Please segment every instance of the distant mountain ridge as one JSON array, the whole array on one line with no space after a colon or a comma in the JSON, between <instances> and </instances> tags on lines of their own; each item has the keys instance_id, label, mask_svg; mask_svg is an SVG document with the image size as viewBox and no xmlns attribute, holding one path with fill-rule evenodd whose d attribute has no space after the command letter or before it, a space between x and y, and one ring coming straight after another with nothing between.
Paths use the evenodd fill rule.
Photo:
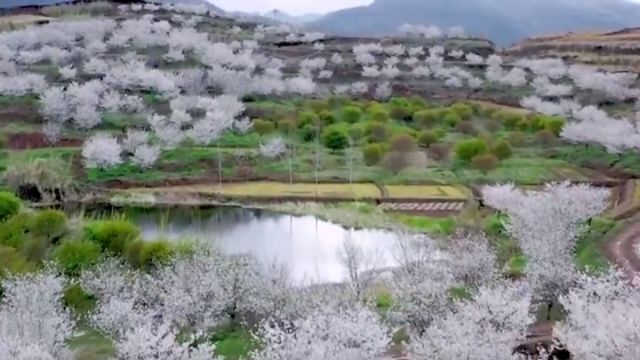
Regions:
<instances>
[{"instance_id":1,"label":"distant mountain ridge","mask_svg":"<svg viewBox=\"0 0 640 360\"><path fill-rule=\"evenodd\" d=\"M9 9L22 7L33 6L45 6L62 4L72 2L72 0L0 0L0 9Z\"/></svg>"},{"instance_id":2,"label":"distant mountain ridge","mask_svg":"<svg viewBox=\"0 0 640 360\"><path fill-rule=\"evenodd\" d=\"M640 4L624 0L430 0L375 0L371 5L341 10L325 15L320 19L309 24L309 29L345 35L387 35L397 32L398 27L406 23L421 25L434 25L444 28L462 26L471 34L486 37L501 45L507 45L522 39L533 36L563 33L570 31L615 29L640 25Z\"/></svg>"},{"instance_id":3,"label":"distant mountain ridge","mask_svg":"<svg viewBox=\"0 0 640 360\"><path fill-rule=\"evenodd\" d=\"M319 14L307 14L296 16L291 15L277 9L275 9L262 15L264 17L269 18L276 21L288 23L296 25L301 25L310 22L319 20L323 16Z\"/></svg>"}]
</instances>

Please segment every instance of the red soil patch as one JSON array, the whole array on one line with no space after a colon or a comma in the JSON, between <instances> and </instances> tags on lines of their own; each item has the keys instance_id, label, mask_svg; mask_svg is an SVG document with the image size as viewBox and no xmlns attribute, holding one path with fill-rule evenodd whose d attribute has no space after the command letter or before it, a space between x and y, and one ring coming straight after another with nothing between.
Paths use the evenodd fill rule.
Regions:
<instances>
[{"instance_id":1,"label":"red soil patch","mask_svg":"<svg viewBox=\"0 0 640 360\"><path fill-rule=\"evenodd\" d=\"M62 138L57 144L50 144L42 133L21 133L17 134L13 134L9 135L7 145L9 149L17 150L46 148L51 147L80 147L83 143L82 139L66 138Z\"/></svg>"}]
</instances>

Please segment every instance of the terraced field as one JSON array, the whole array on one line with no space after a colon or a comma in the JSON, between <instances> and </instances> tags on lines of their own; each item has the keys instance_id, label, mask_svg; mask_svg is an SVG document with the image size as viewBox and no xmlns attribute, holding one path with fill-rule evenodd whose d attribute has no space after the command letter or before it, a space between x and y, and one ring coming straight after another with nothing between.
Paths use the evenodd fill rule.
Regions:
<instances>
[{"instance_id":1,"label":"terraced field","mask_svg":"<svg viewBox=\"0 0 640 360\"><path fill-rule=\"evenodd\" d=\"M430 201L464 201L468 198L469 190L461 186L425 185L397 185L377 186L373 184L360 183L356 184L332 184L288 183L264 181L260 182L250 182L228 183L221 186L211 184L149 188L128 190L133 193L146 192L152 192L160 194L188 194L219 195L223 197L237 199L255 199L276 200L280 199L297 200L363 200L402 201L411 200L419 202Z\"/></svg>"}]
</instances>

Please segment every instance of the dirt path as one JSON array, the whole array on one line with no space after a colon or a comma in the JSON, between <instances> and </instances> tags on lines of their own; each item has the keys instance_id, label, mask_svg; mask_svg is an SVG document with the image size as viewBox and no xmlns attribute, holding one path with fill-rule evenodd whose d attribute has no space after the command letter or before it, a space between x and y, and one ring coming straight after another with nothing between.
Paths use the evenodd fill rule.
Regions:
<instances>
[{"instance_id":1,"label":"dirt path","mask_svg":"<svg viewBox=\"0 0 640 360\"><path fill-rule=\"evenodd\" d=\"M623 230L611 241L607 244L607 252L612 262L613 262L631 278L638 276L640 276L640 254L637 252L640 245L640 218L636 217L630 225L629 225Z\"/></svg>"},{"instance_id":2,"label":"dirt path","mask_svg":"<svg viewBox=\"0 0 640 360\"><path fill-rule=\"evenodd\" d=\"M607 245L607 254L611 261L615 264L631 278L640 276L640 254L638 249L640 248L640 216L636 216L629 219L629 224L612 239ZM622 219L628 217L634 212L633 205L636 184L632 181L629 181L621 187L616 207L612 210L611 215L617 219Z\"/></svg>"}]
</instances>

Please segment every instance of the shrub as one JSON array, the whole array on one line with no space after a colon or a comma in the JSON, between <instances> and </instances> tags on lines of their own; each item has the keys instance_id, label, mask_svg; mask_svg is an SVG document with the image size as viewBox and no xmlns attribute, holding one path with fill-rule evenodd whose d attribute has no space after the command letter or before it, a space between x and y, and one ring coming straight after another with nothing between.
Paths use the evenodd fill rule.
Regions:
<instances>
[{"instance_id":1,"label":"shrub","mask_svg":"<svg viewBox=\"0 0 640 360\"><path fill-rule=\"evenodd\" d=\"M325 110L319 113L319 117L323 124L326 126L334 124L336 121L334 114L329 110Z\"/></svg>"},{"instance_id":2,"label":"shrub","mask_svg":"<svg viewBox=\"0 0 640 360\"><path fill-rule=\"evenodd\" d=\"M428 149L428 153L430 158L436 161L442 161L447 160L449 156L450 148L447 144L443 143L435 143L431 145L430 145Z\"/></svg>"},{"instance_id":3,"label":"shrub","mask_svg":"<svg viewBox=\"0 0 640 360\"><path fill-rule=\"evenodd\" d=\"M21 202L13 193L7 192L0 192L0 222L3 222L7 220L18 213L20 209Z\"/></svg>"},{"instance_id":4,"label":"shrub","mask_svg":"<svg viewBox=\"0 0 640 360\"><path fill-rule=\"evenodd\" d=\"M50 251L50 244L49 240L43 237L27 236L26 235L22 249L22 252L26 257L29 261L36 262L42 262L46 258Z\"/></svg>"},{"instance_id":5,"label":"shrub","mask_svg":"<svg viewBox=\"0 0 640 360\"><path fill-rule=\"evenodd\" d=\"M319 129L311 124L307 124L307 125L303 127L300 131L301 136L303 140L303 141L308 142L315 140Z\"/></svg>"},{"instance_id":6,"label":"shrub","mask_svg":"<svg viewBox=\"0 0 640 360\"><path fill-rule=\"evenodd\" d=\"M21 249L23 246L28 235L28 231L31 226L32 217L30 213L21 213L12 217L0 226L0 245L4 245L12 247L16 249Z\"/></svg>"},{"instance_id":7,"label":"shrub","mask_svg":"<svg viewBox=\"0 0 640 360\"><path fill-rule=\"evenodd\" d=\"M342 110L342 119L347 122L351 123L355 123L359 121L361 119L362 115L362 111L359 107L351 106L345 106Z\"/></svg>"},{"instance_id":8,"label":"shrub","mask_svg":"<svg viewBox=\"0 0 640 360\"><path fill-rule=\"evenodd\" d=\"M454 104L450 107L452 111L456 113L458 115L464 120L470 120L473 116L474 111L472 107L464 103L459 102Z\"/></svg>"},{"instance_id":9,"label":"shrub","mask_svg":"<svg viewBox=\"0 0 640 360\"><path fill-rule=\"evenodd\" d=\"M485 233L491 236L498 236L502 235L506 233L503 216L496 214L491 216L486 220L484 228Z\"/></svg>"},{"instance_id":10,"label":"shrub","mask_svg":"<svg viewBox=\"0 0 640 360\"><path fill-rule=\"evenodd\" d=\"M375 121L376 122L388 122L389 120L389 115L387 111L382 107L375 107L375 108L369 110L371 120Z\"/></svg>"},{"instance_id":11,"label":"shrub","mask_svg":"<svg viewBox=\"0 0 640 360\"><path fill-rule=\"evenodd\" d=\"M508 129L515 129L519 123L523 118L522 114L517 112L504 110L500 110L493 114L493 118L502 122L504 126Z\"/></svg>"},{"instance_id":12,"label":"shrub","mask_svg":"<svg viewBox=\"0 0 640 360\"><path fill-rule=\"evenodd\" d=\"M539 116L535 116L531 121L530 126L531 124L531 129L536 132L544 129L545 128L545 124L546 116L540 115Z\"/></svg>"},{"instance_id":13,"label":"shrub","mask_svg":"<svg viewBox=\"0 0 640 360\"><path fill-rule=\"evenodd\" d=\"M554 144L556 140L556 136L552 131L545 129L541 130L536 133L536 138L541 144L548 145Z\"/></svg>"},{"instance_id":14,"label":"shrub","mask_svg":"<svg viewBox=\"0 0 640 360\"><path fill-rule=\"evenodd\" d=\"M75 186L73 184L71 161L55 158L38 158L33 160L17 162L11 165L4 174L4 179L7 184L19 197L33 202L46 201L60 201L73 194Z\"/></svg>"},{"instance_id":15,"label":"shrub","mask_svg":"<svg viewBox=\"0 0 640 360\"><path fill-rule=\"evenodd\" d=\"M380 144L372 143L374 144L368 144L362 147L362 151L365 164L368 166L372 166L378 164L384 155L385 149L384 145Z\"/></svg>"},{"instance_id":16,"label":"shrub","mask_svg":"<svg viewBox=\"0 0 640 360\"><path fill-rule=\"evenodd\" d=\"M564 119L560 117L548 117L544 122L544 129L545 129L551 132L556 136L558 136L561 132L566 123L565 119Z\"/></svg>"},{"instance_id":17,"label":"shrub","mask_svg":"<svg viewBox=\"0 0 640 360\"><path fill-rule=\"evenodd\" d=\"M456 131L457 131L466 135L474 135L477 133L476 129L472 123L471 121L463 121L458 123L455 127Z\"/></svg>"},{"instance_id":18,"label":"shrub","mask_svg":"<svg viewBox=\"0 0 640 360\"><path fill-rule=\"evenodd\" d=\"M389 115L390 113L391 118L398 120L407 120L412 118L412 112L411 108L408 107L408 103L407 105L393 104L392 106L391 104Z\"/></svg>"},{"instance_id":19,"label":"shrub","mask_svg":"<svg viewBox=\"0 0 640 360\"><path fill-rule=\"evenodd\" d=\"M65 307L72 309L79 314L86 314L90 312L94 309L96 302L96 298L93 296L85 292L80 285L74 285L67 288L64 292L63 299Z\"/></svg>"},{"instance_id":20,"label":"shrub","mask_svg":"<svg viewBox=\"0 0 640 360\"><path fill-rule=\"evenodd\" d=\"M417 147L415 139L411 135L407 134L398 134L393 136L390 142L390 149L396 152L405 153L415 151Z\"/></svg>"},{"instance_id":21,"label":"shrub","mask_svg":"<svg viewBox=\"0 0 640 360\"><path fill-rule=\"evenodd\" d=\"M428 147L434 143L439 139L433 131L424 130L419 133L418 137L418 141L420 145L424 147Z\"/></svg>"},{"instance_id":22,"label":"shrub","mask_svg":"<svg viewBox=\"0 0 640 360\"><path fill-rule=\"evenodd\" d=\"M124 257L129 264L134 267L141 267L140 259L141 257L140 255L143 247L144 247L145 242L141 240L137 240L128 244L125 249Z\"/></svg>"},{"instance_id":23,"label":"shrub","mask_svg":"<svg viewBox=\"0 0 640 360\"><path fill-rule=\"evenodd\" d=\"M531 126L531 123L527 120L523 118L518 123L516 127L518 129L521 131L525 132L529 130Z\"/></svg>"},{"instance_id":24,"label":"shrub","mask_svg":"<svg viewBox=\"0 0 640 360\"><path fill-rule=\"evenodd\" d=\"M149 267L158 264L162 264L166 263L171 260L174 254L171 244L167 241L154 241L150 242L146 242L144 243L140 252L139 264L144 267Z\"/></svg>"},{"instance_id":25,"label":"shrub","mask_svg":"<svg viewBox=\"0 0 640 360\"><path fill-rule=\"evenodd\" d=\"M365 132L365 128L360 124L354 124L348 129L349 136L353 141L357 141L361 139L364 136Z\"/></svg>"},{"instance_id":26,"label":"shrub","mask_svg":"<svg viewBox=\"0 0 640 360\"><path fill-rule=\"evenodd\" d=\"M485 173L490 171L496 168L499 162L498 158L495 155L488 153L484 154L481 154L474 157L471 162L472 167Z\"/></svg>"},{"instance_id":27,"label":"shrub","mask_svg":"<svg viewBox=\"0 0 640 360\"><path fill-rule=\"evenodd\" d=\"M408 166L407 154L402 152L398 152L394 151L387 154L384 160L384 168L393 173L397 173L399 172Z\"/></svg>"},{"instance_id":28,"label":"shrub","mask_svg":"<svg viewBox=\"0 0 640 360\"><path fill-rule=\"evenodd\" d=\"M85 240L64 240L62 244L55 249L53 255L54 259L59 263L68 275L77 275L84 269L97 263L101 255L101 249L99 244Z\"/></svg>"},{"instance_id":29,"label":"shrub","mask_svg":"<svg viewBox=\"0 0 640 360\"><path fill-rule=\"evenodd\" d=\"M420 127L425 128L429 128L435 125L439 122L440 118L440 112L436 109L429 109L425 110L419 111L413 114L413 119Z\"/></svg>"},{"instance_id":30,"label":"shrub","mask_svg":"<svg viewBox=\"0 0 640 360\"><path fill-rule=\"evenodd\" d=\"M429 107L429 104L422 98L418 96L413 96L409 98L409 102L414 111L418 111L423 110Z\"/></svg>"},{"instance_id":31,"label":"shrub","mask_svg":"<svg viewBox=\"0 0 640 360\"><path fill-rule=\"evenodd\" d=\"M501 140L496 143L491 149L491 153L496 156L499 160L503 160L511 156L512 154L512 148L509 142L505 141L506 140Z\"/></svg>"},{"instance_id":32,"label":"shrub","mask_svg":"<svg viewBox=\"0 0 640 360\"><path fill-rule=\"evenodd\" d=\"M507 138L508 142L514 146L523 146L526 141L526 136L523 132L519 131L515 131L508 134Z\"/></svg>"},{"instance_id":33,"label":"shrub","mask_svg":"<svg viewBox=\"0 0 640 360\"><path fill-rule=\"evenodd\" d=\"M307 103L308 107L314 111L314 112L319 113L323 111L331 109L330 108L330 106L329 101L325 100L317 99L312 99L307 101Z\"/></svg>"},{"instance_id":34,"label":"shrub","mask_svg":"<svg viewBox=\"0 0 640 360\"><path fill-rule=\"evenodd\" d=\"M335 150L341 150L349 146L349 139L347 133L343 128L339 128L334 126L328 128L324 131L322 140L325 146L330 149Z\"/></svg>"},{"instance_id":35,"label":"shrub","mask_svg":"<svg viewBox=\"0 0 640 360\"><path fill-rule=\"evenodd\" d=\"M320 125L320 119L318 115L314 112L308 111L304 111L299 113L298 120L298 127L301 128L307 126L307 125L318 126Z\"/></svg>"},{"instance_id":36,"label":"shrub","mask_svg":"<svg viewBox=\"0 0 640 360\"><path fill-rule=\"evenodd\" d=\"M21 274L35 271L37 265L29 261L25 256L13 247L4 246L0 245L0 260L0 278L4 277L9 274ZM2 290L0 286L0 298L2 295Z\"/></svg>"},{"instance_id":37,"label":"shrub","mask_svg":"<svg viewBox=\"0 0 640 360\"><path fill-rule=\"evenodd\" d=\"M36 213L33 217L31 224L30 231L36 236L44 237L51 240L60 238L67 232L67 220L66 216L63 212L56 210L44 210Z\"/></svg>"},{"instance_id":38,"label":"shrub","mask_svg":"<svg viewBox=\"0 0 640 360\"><path fill-rule=\"evenodd\" d=\"M455 127L456 125L462 121L462 119L457 113L450 111L451 112L447 112L444 116L443 119L446 124L451 127Z\"/></svg>"},{"instance_id":39,"label":"shrub","mask_svg":"<svg viewBox=\"0 0 640 360\"><path fill-rule=\"evenodd\" d=\"M297 127L295 120L291 119L282 119L277 122L277 124L278 130L287 135L294 133Z\"/></svg>"},{"instance_id":40,"label":"shrub","mask_svg":"<svg viewBox=\"0 0 640 360\"><path fill-rule=\"evenodd\" d=\"M458 158L465 161L470 161L475 157L479 155L483 154L487 152L487 145L483 140L475 138L461 141L456 146L455 151Z\"/></svg>"},{"instance_id":41,"label":"shrub","mask_svg":"<svg viewBox=\"0 0 640 360\"><path fill-rule=\"evenodd\" d=\"M253 128L258 134L263 135L268 134L274 131L275 130L275 126L273 122L271 121L260 119L255 119L253 122Z\"/></svg>"},{"instance_id":42,"label":"shrub","mask_svg":"<svg viewBox=\"0 0 640 360\"><path fill-rule=\"evenodd\" d=\"M369 142L373 143L377 143L386 141L389 135L389 131L388 127L384 124L376 122L373 123L368 126L367 131L369 138Z\"/></svg>"},{"instance_id":43,"label":"shrub","mask_svg":"<svg viewBox=\"0 0 640 360\"><path fill-rule=\"evenodd\" d=\"M345 96L335 95L330 97L326 100L331 108L336 108L344 105L348 103L349 99Z\"/></svg>"},{"instance_id":44,"label":"shrub","mask_svg":"<svg viewBox=\"0 0 640 360\"><path fill-rule=\"evenodd\" d=\"M434 131L434 133L438 139L443 139L447 136L448 132L448 130L444 128L436 128Z\"/></svg>"},{"instance_id":45,"label":"shrub","mask_svg":"<svg viewBox=\"0 0 640 360\"><path fill-rule=\"evenodd\" d=\"M140 231L136 225L126 220L107 220L105 221L94 221L87 224L84 229L85 239L98 243L103 250L109 251L118 254L122 254L126 248L128 244L138 239L140 235Z\"/></svg>"}]
</instances>

